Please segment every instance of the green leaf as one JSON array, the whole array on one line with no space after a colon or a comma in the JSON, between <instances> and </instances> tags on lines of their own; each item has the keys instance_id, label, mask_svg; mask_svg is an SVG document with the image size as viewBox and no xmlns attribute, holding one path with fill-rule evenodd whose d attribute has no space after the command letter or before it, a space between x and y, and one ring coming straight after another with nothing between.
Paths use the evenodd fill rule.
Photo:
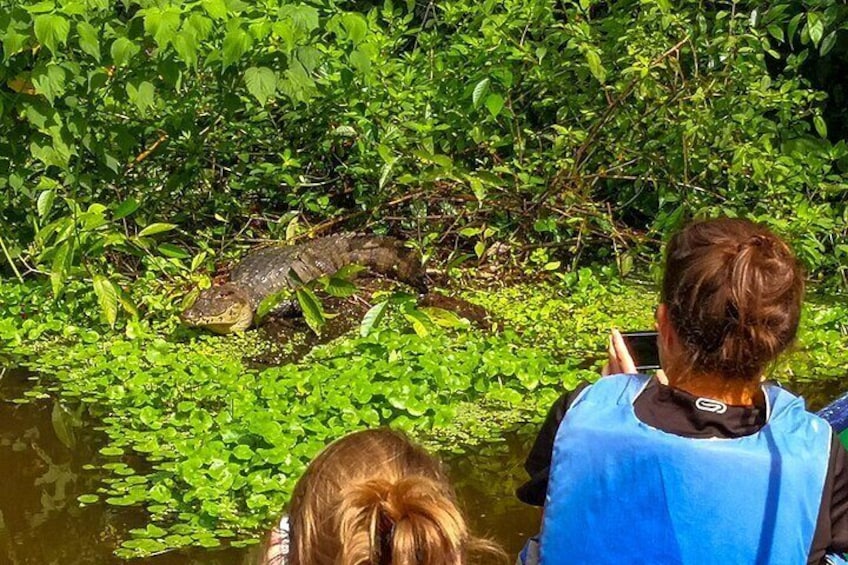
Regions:
<instances>
[{"instance_id":1,"label":"green leaf","mask_svg":"<svg viewBox=\"0 0 848 565\"><path fill-rule=\"evenodd\" d=\"M67 273L67 265L70 254L70 242L64 241L54 252L53 259L51 265L50 277L53 294L55 298L59 297L61 293L63 284Z\"/></svg>"},{"instance_id":2,"label":"green leaf","mask_svg":"<svg viewBox=\"0 0 848 565\"><path fill-rule=\"evenodd\" d=\"M211 17L220 20L224 20L227 16L227 6L225 0L202 0L202 7Z\"/></svg>"},{"instance_id":3,"label":"green leaf","mask_svg":"<svg viewBox=\"0 0 848 565\"><path fill-rule=\"evenodd\" d=\"M464 320L455 313L438 307L422 307L417 309L424 313L430 321L441 327L450 328L455 328L464 327L468 325L467 321Z\"/></svg>"},{"instance_id":4,"label":"green leaf","mask_svg":"<svg viewBox=\"0 0 848 565\"><path fill-rule=\"evenodd\" d=\"M9 60L13 56L23 50L30 38L29 34L23 34L12 28L8 28L3 36L2 42L2 46L4 57L4 62Z\"/></svg>"},{"instance_id":5,"label":"green leaf","mask_svg":"<svg viewBox=\"0 0 848 565\"><path fill-rule=\"evenodd\" d=\"M787 38L791 43L797 31L797 29L804 15L803 12L797 14L792 18L787 26Z\"/></svg>"},{"instance_id":6,"label":"green leaf","mask_svg":"<svg viewBox=\"0 0 848 565\"><path fill-rule=\"evenodd\" d=\"M39 194L36 205L39 218L43 219L46 218L50 211L54 202L55 194L55 190L44 190Z\"/></svg>"},{"instance_id":7,"label":"green leaf","mask_svg":"<svg viewBox=\"0 0 848 565\"><path fill-rule=\"evenodd\" d=\"M504 100L502 96L496 93L492 93L487 96L485 100L485 104L488 110L492 116L496 118L500 113L504 106Z\"/></svg>"},{"instance_id":8,"label":"green leaf","mask_svg":"<svg viewBox=\"0 0 848 565\"><path fill-rule=\"evenodd\" d=\"M293 294L292 289L285 288L264 298L257 307L255 316L257 323L263 319L272 311L284 302L292 300Z\"/></svg>"},{"instance_id":9,"label":"green leaf","mask_svg":"<svg viewBox=\"0 0 848 565\"><path fill-rule=\"evenodd\" d=\"M94 494L85 494L77 497L78 501L83 504L91 504L95 503L99 501L99 496Z\"/></svg>"},{"instance_id":10,"label":"green leaf","mask_svg":"<svg viewBox=\"0 0 848 565\"><path fill-rule=\"evenodd\" d=\"M240 460L244 461L248 461L253 458L254 452L248 445L240 444L232 451L234 457Z\"/></svg>"},{"instance_id":11,"label":"green leaf","mask_svg":"<svg viewBox=\"0 0 848 565\"><path fill-rule=\"evenodd\" d=\"M827 138L827 126L825 121L821 115L817 115L813 117L813 122L816 130L820 137Z\"/></svg>"},{"instance_id":12,"label":"green leaf","mask_svg":"<svg viewBox=\"0 0 848 565\"><path fill-rule=\"evenodd\" d=\"M320 335L322 327L326 322L326 318L320 301L311 289L304 287L296 289L296 295L303 311L304 319L310 327L316 334Z\"/></svg>"},{"instance_id":13,"label":"green leaf","mask_svg":"<svg viewBox=\"0 0 848 565\"><path fill-rule=\"evenodd\" d=\"M348 38L355 44L359 44L366 37L368 29L367 21L362 14L355 12L351 12L342 16L342 25L347 33Z\"/></svg>"},{"instance_id":14,"label":"green leaf","mask_svg":"<svg viewBox=\"0 0 848 565\"><path fill-rule=\"evenodd\" d=\"M371 67L371 58L367 52L357 48L351 52L349 56L350 62L354 69L363 74L369 74Z\"/></svg>"},{"instance_id":15,"label":"green leaf","mask_svg":"<svg viewBox=\"0 0 848 565\"><path fill-rule=\"evenodd\" d=\"M134 103L142 116L146 116L148 109L154 106L155 100L155 87L149 81L143 81L137 86L132 83L127 83L126 88L130 101Z\"/></svg>"},{"instance_id":16,"label":"green leaf","mask_svg":"<svg viewBox=\"0 0 848 565\"><path fill-rule=\"evenodd\" d=\"M101 310L110 326L114 327L117 319L118 307L118 294L112 282L106 277L100 274L93 274L93 281L94 290L97 297Z\"/></svg>"},{"instance_id":17,"label":"green leaf","mask_svg":"<svg viewBox=\"0 0 848 565\"><path fill-rule=\"evenodd\" d=\"M490 80L489 78L485 78L478 82L473 91L472 98L472 103L474 108L478 108L482 98L488 91Z\"/></svg>"},{"instance_id":18,"label":"green leaf","mask_svg":"<svg viewBox=\"0 0 848 565\"><path fill-rule=\"evenodd\" d=\"M252 36L240 28L234 28L229 31L224 38L223 43L223 64L224 68L228 67L240 59L252 47Z\"/></svg>"},{"instance_id":19,"label":"green leaf","mask_svg":"<svg viewBox=\"0 0 848 565\"><path fill-rule=\"evenodd\" d=\"M378 324L384 315L389 301L383 301L373 306L366 312L360 325L360 335L363 337L367 337L375 326Z\"/></svg>"},{"instance_id":20,"label":"green leaf","mask_svg":"<svg viewBox=\"0 0 848 565\"><path fill-rule=\"evenodd\" d=\"M816 12L808 12L807 17L807 24L806 26L809 37L814 45L818 46L822 38L824 30L824 23L820 15Z\"/></svg>"},{"instance_id":21,"label":"green leaf","mask_svg":"<svg viewBox=\"0 0 848 565\"><path fill-rule=\"evenodd\" d=\"M24 8L31 14L35 14L46 13L51 12L55 10L55 3L51 0L43 0L43 1L35 3Z\"/></svg>"},{"instance_id":22,"label":"green leaf","mask_svg":"<svg viewBox=\"0 0 848 565\"><path fill-rule=\"evenodd\" d=\"M415 309L403 314L406 319L410 322L416 334L420 337L427 337L430 333L427 325L429 322L429 318L422 312L416 309Z\"/></svg>"},{"instance_id":23,"label":"green leaf","mask_svg":"<svg viewBox=\"0 0 848 565\"><path fill-rule=\"evenodd\" d=\"M771 24L766 28L769 34L780 42L784 42L784 32L783 28L779 25L775 24Z\"/></svg>"},{"instance_id":24,"label":"green leaf","mask_svg":"<svg viewBox=\"0 0 848 565\"><path fill-rule=\"evenodd\" d=\"M115 288L117 292L119 301L121 305L125 312L133 318L136 319L138 318L138 311L135 305L129 296L120 286L116 286Z\"/></svg>"},{"instance_id":25,"label":"green leaf","mask_svg":"<svg viewBox=\"0 0 848 565\"><path fill-rule=\"evenodd\" d=\"M173 230L177 227L177 225L168 223L152 223L144 228L138 233L138 237L144 237L153 235Z\"/></svg>"},{"instance_id":26,"label":"green leaf","mask_svg":"<svg viewBox=\"0 0 848 565\"><path fill-rule=\"evenodd\" d=\"M119 67L126 65L133 57L139 53L140 47L126 37L119 37L111 45L110 51L112 59L115 65Z\"/></svg>"},{"instance_id":27,"label":"green leaf","mask_svg":"<svg viewBox=\"0 0 848 565\"><path fill-rule=\"evenodd\" d=\"M40 67L32 74L32 82L36 92L45 96L51 105L54 104L55 98L62 95L65 91L66 74L64 69L57 64L50 64L45 67Z\"/></svg>"},{"instance_id":28,"label":"green leaf","mask_svg":"<svg viewBox=\"0 0 848 565\"><path fill-rule=\"evenodd\" d=\"M823 56L827 55L833 48L835 46L837 38L837 31L833 31L826 36L823 40L820 47L820 55Z\"/></svg>"},{"instance_id":29,"label":"green leaf","mask_svg":"<svg viewBox=\"0 0 848 565\"><path fill-rule=\"evenodd\" d=\"M324 290L330 295L335 297L344 298L351 296L357 292L357 287L350 281L338 276L330 276L325 279Z\"/></svg>"},{"instance_id":30,"label":"green leaf","mask_svg":"<svg viewBox=\"0 0 848 565\"><path fill-rule=\"evenodd\" d=\"M119 204L114 210L113 219L118 220L126 217L130 215L136 211L139 207L139 202L133 198L128 198Z\"/></svg>"},{"instance_id":31,"label":"green leaf","mask_svg":"<svg viewBox=\"0 0 848 565\"><path fill-rule=\"evenodd\" d=\"M303 31L309 32L315 29L319 26L319 14L316 8L302 3L301 5L293 6L289 9L288 14L295 26Z\"/></svg>"},{"instance_id":32,"label":"green leaf","mask_svg":"<svg viewBox=\"0 0 848 565\"><path fill-rule=\"evenodd\" d=\"M586 57L589 68L593 76L602 84L605 82L606 72L601 62L600 57L596 51L592 49L586 50Z\"/></svg>"},{"instance_id":33,"label":"green leaf","mask_svg":"<svg viewBox=\"0 0 848 565\"><path fill-rule=\"evenodd\" d=\"M197 65L197 39L194 33L183 30L176 34L172 41L173 46L181 61L191 68Z\"/></svg>"},{"instance_id":34,"label":"green leaf","mask_svg":"<svg viewBox=\"0 0 848 565\"><path fill-rule=\"evenodd\" d=\"M142 10L144 17L144 27L146 32L153 37L160 49L165 49L171 41L180 26L181 21L180 14L180 10L175 7L171 6L166 8L153 7Z\"/></svg>"},{"instance_id":35,"label":"green leaf","mask_svg":"<svg viewBox=\"0 0 848 565\"><path fill-rule=\"evenodd\" d=\"M180 247L169 243L163 243L158 246L158 251L163 255L167 257L179 259L186 259L192 256L190 254Z\"/></svg>"},{"instance_id":36,"label":"green leaf","mask_svg":"<svg viewBox=\"0 0 848 565\"><path fill-rule=\"evenodd\" d=\"M83 21L77 23L78 42L82 51L94 58L99 63L101 59L101 53L99 39L99 35L96 29L87 22Z\"/></svg>"},{"instance_id":37,"label":"green leaf","mask_svg":"<svg viewBox=\"0 0 848 565\"><path fill-rule=\"evenodd\" d=\"M336 272L334 276L341 279L348 280L363 272L368 270L367 268L357 263L352 263L342 267Z\"/></svg>"},{"instance_id":38,"label":"green leaf","mask_svg":"<svg viewBox=\"0 0 848 565\"><path fill-rule=\"evenodd\" d=\"M249 93L256 98L259 103L264 106L267 101L276 91L277 79L276 73L272 70L266 67L251 67L246 70L245 75L245 81Z\"/></svg>"},{"instance_id":39,"label":"green leaf","mask_svg":"<svg viewBox=\"0 0 848 565\"><path fill-rule=\"evenodd\" d=\"M70 28L70 24L66 18L57 14L45 14L34 17L34 30L37 40L44 45L56 56L58 46L66 44L67 38Z\"/></svg>"}]
</instances>

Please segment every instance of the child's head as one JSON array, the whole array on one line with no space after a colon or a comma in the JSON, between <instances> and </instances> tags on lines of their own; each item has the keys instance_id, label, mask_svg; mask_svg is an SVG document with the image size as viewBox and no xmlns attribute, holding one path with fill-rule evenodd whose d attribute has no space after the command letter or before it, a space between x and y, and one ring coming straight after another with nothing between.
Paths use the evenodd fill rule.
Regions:
<instances>
[{"instance_id":1,"label":"child's head","mask_svg":"<svg viewBox=\"0 0 848 565\"><path fill-rule=\"evenodd\" d=\"M288 563L292 565L462 565L470 550L498 551L490 544L472 537L458 507L454 493L440 463L421 448L412 444L404 435L384 428L353 433L331 444L313 460L295 487L289 514L291 548Z\"/></svg>"},{"instance_id":2,"label":"child's head","mask_svg":"<svg viewBox=\"0 0 848 565\"><path fill-rule=\"evenodd\" d=\"M692 223L673 236L667 247L665 274L663 284L663 318L667 314L673 328L683 345L689 364L696 372L715 373L726 377L747 380L758 378L765 367L793 342L798 327L804 288L804 279L801 267L788 245L764 226L746 220L725 218Z\"/></svg>"}]
</instances>

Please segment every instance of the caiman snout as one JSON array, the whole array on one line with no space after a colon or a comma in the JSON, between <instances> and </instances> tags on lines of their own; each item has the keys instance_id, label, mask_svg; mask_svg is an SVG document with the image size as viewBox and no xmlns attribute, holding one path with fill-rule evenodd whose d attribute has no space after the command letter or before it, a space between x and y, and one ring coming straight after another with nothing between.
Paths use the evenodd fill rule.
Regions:
<instances>
[{"instance_id":1,"label":"caiman snout","mask_svg":"<svg viewBox=\"0 0 848 565\"><path fill-rule=\"evenodd\" d=\"M202 291L195 303L180 314L181 321L186 325L192 327L202 327L220 334L246 330L251 324L253 316L253 308L245 292L230 283Z\"/></svg>"}]
</instances>

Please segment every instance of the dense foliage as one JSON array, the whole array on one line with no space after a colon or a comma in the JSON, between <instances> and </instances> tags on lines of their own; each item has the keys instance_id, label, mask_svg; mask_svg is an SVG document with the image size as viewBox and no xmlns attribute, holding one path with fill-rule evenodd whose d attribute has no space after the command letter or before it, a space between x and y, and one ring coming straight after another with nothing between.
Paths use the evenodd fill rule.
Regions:
<instances>
[{"instance_id":1,"label":"dense foliage","mask_svg":"<svg viewBox=\"0 0 848 565\"><path fill-rule=\"evenodd\" d=\"M450 242L481 255L494 240L542 242L573 264L596 258L614 260L626 275L637 251L656 252L655 241L694 214L745 214L770 223L790 237L815 276L837 283L846 276L846 143L827 132L845 132L835 107L843 94L826 76L838 76L845 53L845 5L830 1L719 4L651 2L448 1L427 4L384 2L194 0L190 1L6 0L0 3L0 191L0 240L8 269L51 272L56 294L69 274L91 279L103 302L113 309L121 296L111 271L137 271L139 257L189 259L179 241L207 252L230 237L295 236L299 225L319 229L362 226L414 233L424 249L437 252Z\"/></svg>"}]
</instances>

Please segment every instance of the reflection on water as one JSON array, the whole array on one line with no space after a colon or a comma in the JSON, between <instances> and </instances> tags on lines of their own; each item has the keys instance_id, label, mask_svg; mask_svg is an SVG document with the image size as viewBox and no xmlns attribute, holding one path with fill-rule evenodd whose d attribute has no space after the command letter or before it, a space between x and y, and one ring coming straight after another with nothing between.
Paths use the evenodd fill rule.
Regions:
<instances>
[{"instance_id":1,"label":"reflection on water","mask_svg":"<svg viewBox=\"0 0 848 565\"><path fill-rule=\"evenodd\" d=\"M97 450L103 445L102 438L85 428L74 413L51 399L22 404L14 403L31 385L25 372L0 368L0 475L4 484L0 491L0 563L12 565L86 564L109 565L123 562L111 553L129 529L144 526L145 512L139 509L111 507L102 502L82 508L76 499L79 495L95 492L100 478L97 472L83 469L84 465L97 460ZM233 551L203 551L168 554L144 562L156 565L221 564L239 563L246 550Z\"/></svg>"},{"instance_id":2,"label":"reflection on water","mask_svg":"<svg viewBox=\"0 0 848 565\"><path fill-rule=\"evenodd\" d=\"M533 428L507 435L504 442L481 446L467 454L455 456L442 456L448 466L452 480L474 533L496 541L511 555L517 555L528 538L538 533L541 521L541 509L523 504L515 496L515 489L528 478L522 466L537 430Z\"/></svg>"},{"instance_id":3,"label":"reflection on water","mask_svg":"<svg viewBox=\"0 0 848 565\"><path fill-rule=\"evenodd\" d=\"M96 507L81 508L74 498L79 494L96 489L97 477L82 470L82 465L94 458L94 450L91 438L76 431L64 435L67 445L60 440L54 428L53 410L61 411L51 402L40 402L22 405L11 403L12 399L19 398L28 386L25 373L5 370L0 386L0 474L3 478L4 488L0 489L0 561L13 564L73 562L108 563L116 534L127 527L126 519L113 509Z\"/></svg>"},{"instance_id":4,"label":"reflection on water","mask_svg":"<svg viewBox=\"0 0 848 565\"><path fill-rule=\"evenodd\" d=\"M100 477L96 470L85 470L83 466L98 460L97 450L103 445L103 438L82 422L75 410L51 399L22 404L13 403L32 387L26 372L0 369L0 475L4 484L0 492L0 563L13 565L78 564L109 565L122 562L111 554L116 545L132 528L143 527L146 516L142 509L112 507L100 502L81 508L76 499L79 495L97 491ZM518 552L528 537L538 532L541 516L540 509L524 505L515 498L514 490L525 478L522 464L536 430L531 426L520 433L508 434L503 442L481 446L468 454L444 456L459 496L475 533L497 541L512 555ZM154 565L235 564L251 562L253 550L199 550L172 552L143 561ZM819 408L842 393L847 383L796 383L787 387L805 396L811 409Z\"/></svg>"}]
</instances>

